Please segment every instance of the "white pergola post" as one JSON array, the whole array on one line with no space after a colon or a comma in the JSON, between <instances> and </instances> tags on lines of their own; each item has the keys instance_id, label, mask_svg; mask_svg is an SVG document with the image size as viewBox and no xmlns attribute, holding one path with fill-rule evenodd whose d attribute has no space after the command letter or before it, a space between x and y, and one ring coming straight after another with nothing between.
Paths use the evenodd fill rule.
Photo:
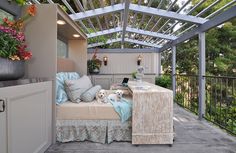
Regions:
<instances>
[{"instance_id":1,"label":"white pergola post","mask_svg":"<svg viewBox=\"0 0 236 153\"><path fill-rule=\"evenodd\" d=\"M203 120L202 119L205 113L205 32L201 32L203 33L199 33L199 63L199 101L198 105L199 103L198 112L199 116L199 120Z\"/></svg>"},{"instance_id":2,"label":"white pergola post","mask_svg":"<svg viewBox=\"0 0 236 153\"><path fill-rule=\"evenodd\" d=\"M176 90L176 46L172 46L172 83L173 97L175 100Z\"/></svg>"}]
</instances>

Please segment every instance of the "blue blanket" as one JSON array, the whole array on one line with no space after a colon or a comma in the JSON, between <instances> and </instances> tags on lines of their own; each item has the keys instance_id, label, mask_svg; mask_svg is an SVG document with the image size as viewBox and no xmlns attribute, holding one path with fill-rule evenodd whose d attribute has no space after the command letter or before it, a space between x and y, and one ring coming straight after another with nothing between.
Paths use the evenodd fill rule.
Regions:
<instances>
[{"instance_id":1,"label":"blue blanket","mask_svg":"<svg viewBox=\"0 0 236 153\"><path fill-rule=\"evenodd\" d=\"M113 106L115 110L119 115L122 123L124 123L126 121L131 117L132 113L132 102L127 100L128 99L122 98L121 101L117 102L115 102L110 99L107 100L113 105Z\"/></svg>"}]
</instances>

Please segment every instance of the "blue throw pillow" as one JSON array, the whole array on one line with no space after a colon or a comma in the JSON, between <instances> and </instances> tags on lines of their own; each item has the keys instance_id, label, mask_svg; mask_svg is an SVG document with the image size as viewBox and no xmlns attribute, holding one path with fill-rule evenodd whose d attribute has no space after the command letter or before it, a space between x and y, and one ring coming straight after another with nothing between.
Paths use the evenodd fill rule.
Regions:
<instances>
[{"instance_id":1,"label":"blue throw pillow","mask_svg":"<svg viewBox=\"0 0 236 153\"><path fill-rule=\"evenodd\" d=\"M68 97L65 90L64 85L65 80L75 80L80 78L79 74L75 72L61 72L56 74L56 104L61 104L67 101L68 101Z\"/></svg>"}]
</instances>

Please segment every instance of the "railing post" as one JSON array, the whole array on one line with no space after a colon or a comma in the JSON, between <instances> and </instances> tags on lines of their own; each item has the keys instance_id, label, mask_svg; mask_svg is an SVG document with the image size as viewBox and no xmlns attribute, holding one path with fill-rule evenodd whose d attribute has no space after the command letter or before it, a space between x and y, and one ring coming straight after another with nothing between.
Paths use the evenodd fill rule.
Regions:
<instances>
[{"instance_id":1,"label":"railing post","mask_svg":"<svg viewBox=\"0 0 236 153\"><path fill-rule=\"evenodd\" d=\"M203 120L202 119L205 113L205 76L204 78L205 74L205 32L201 32L203 33L199 33L199 63L199 106L198 108L199 120Z\"/></svg>"},{"instance_id":2,"label":"railing post","mask_svg":"<svg viewBox=\"0 0 236 153\"><path fill-rule=\"evenodd\" d=\"M176 92L176 46L172 46L172 83L173 97L175 100Z\"/></svg>"}]
</instances>

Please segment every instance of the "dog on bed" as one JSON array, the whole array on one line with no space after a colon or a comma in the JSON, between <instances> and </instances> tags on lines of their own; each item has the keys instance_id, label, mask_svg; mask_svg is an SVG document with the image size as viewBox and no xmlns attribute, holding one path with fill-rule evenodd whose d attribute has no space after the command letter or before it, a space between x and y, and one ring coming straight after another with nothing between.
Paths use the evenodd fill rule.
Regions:
<instances>
[{"instance_id":1,"label":"dog on bed","mask_svg":"<svg viewBox=\"0 0 236 153\"><path fill-rule=\"evenodd\" d=\"M108 97L108 99L114 101L114 102L118 102L122 100L121 99L123 95L124 92L121 90L116 90L114 94L110 94Z\"/></svg>"},{"instance_id":2,"label":"dog on bed","mask_svg":"<svg viewBox=\"0 0 236 153\"><path fill-rule=\"evenodd\" d=\"M107 94L105 90L103 89L101 89L98 93L97 91L96 98L98 103L107 103L108 102L107 98Z\"/></svg>"}]
</instances>

